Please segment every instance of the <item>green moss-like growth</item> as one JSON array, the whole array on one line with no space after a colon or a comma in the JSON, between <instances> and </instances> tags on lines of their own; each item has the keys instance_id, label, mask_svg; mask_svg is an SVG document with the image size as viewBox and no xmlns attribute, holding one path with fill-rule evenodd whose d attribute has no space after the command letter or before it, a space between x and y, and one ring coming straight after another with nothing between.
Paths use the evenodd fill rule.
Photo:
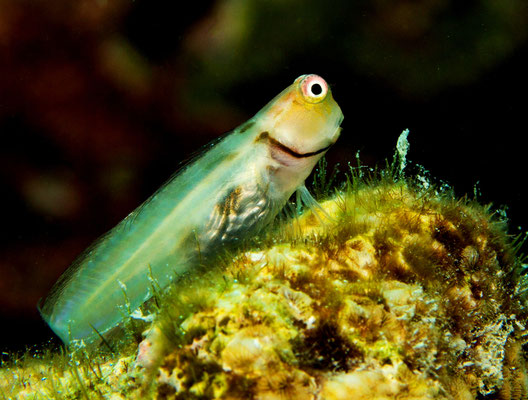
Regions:
<instances>
[{"instance_id":1,"label":"green moss-like growth","mask_svg":"<svg viewBox=\"0 0 528 400\"><path fill-rule=\"evenodd\" d=\"M526 341L525 287L517 243L506 234L504 221L476 202L455 198L452 192L423 187L412 179L402 179L400 170L398 180L389 172L380 173L381 178L351 178L342 190L321 204L323 210L309 211L271 233L257 248L243 250L207 273L184 279L161 298L159 313L137 349L132 339L117 355L92 359L80 348L71 355L55 356L44 363L34 359L5 366L0 373L3 395L7 398L67 398L252 399L473 399L482 398L512 400L528 399L528 375L523 347Z\"/></svg>"}]
</instances>

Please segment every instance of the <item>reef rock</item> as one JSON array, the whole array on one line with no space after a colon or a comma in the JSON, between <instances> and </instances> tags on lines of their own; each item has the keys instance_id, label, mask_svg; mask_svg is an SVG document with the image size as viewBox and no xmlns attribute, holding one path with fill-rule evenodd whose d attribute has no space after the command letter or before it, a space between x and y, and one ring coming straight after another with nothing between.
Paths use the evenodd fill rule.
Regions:
<instances>
[{"instance_id":1,"label":"reef rock","mask_svg":"<svg viewBox=\"0 0 528 400\"><path fill-rule=\"evenodd\" d=\"M32 388L45 397L92 396L115 398L270 400L275 399L362 400L402 399L488 399L513 400L528 399L528 376L525 351L527 321L524 270L518 251L519 244L505 233L505 221L474 201L457 200L450 191L441 192L403 180L385 178L373 183L352 183L315 209L273 230L255 246L225 257L207 272L182 279L164 296L159 297L159 314L139 344L127 344L118 356L110 356L97 364L72 358L59 366L53 363L35 373L16 365L2 370L0 379L13 385L13 376L36 376L31 385L3 391L7 398Z\"/></svg>"},{"instance_id":2,"label":"reef rock","mask_svg":"<svg viewBox=\"0 0 528 400\"><path fill-rule=\"evenodd\" d=\"M408 183L391 181L351 188L322 204L322 210L307 213L273 236L283 238L238 255L224 268L224 284L200 284L201 307L180 323L179 348L167 349L151 389L154 396L164 393L168 398L285 399L475 399L479 396L502 399L528 399L528 382L524 350L526 317L521 275L523 268L502 222L477 203L454 199L451 192L439 194L433 190L421 190ZM169 337L174 337L173 318L162 318L156 326ZM182 302L192 301L184 291L174 295ZM188 290L195 291L198 284L194 282Z\"/></svg>"}]
</instances>

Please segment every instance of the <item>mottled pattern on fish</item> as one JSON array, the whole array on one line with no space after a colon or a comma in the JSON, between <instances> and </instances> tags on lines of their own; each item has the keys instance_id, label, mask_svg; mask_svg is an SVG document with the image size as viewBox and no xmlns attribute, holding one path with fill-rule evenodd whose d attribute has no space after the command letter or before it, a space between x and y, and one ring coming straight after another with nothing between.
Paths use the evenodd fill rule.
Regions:
<instances>
[{"instance_id":1,"label":"mottled pattern on fish","mask_svg":"<svg viewBox=\"0 0 528 400\"><path fill-rule=\"evenodd\" d=\"M325 81L316 75L302 75L251 119L220 139L205 147L204 152L175 175L142 205L86 250L60 278L41 307L42 316L65 343L78 339L91 339L119 324L124 317L125 289L130 308L134 310L151 297L149 273L162 288L183 273L192 272L198 262L257 234L273 220L295 190L305 196L309 196L304 187L304 181L325 151L337 140L342 119L341 111L333 99Z\"/></svg>"}]
</instances>

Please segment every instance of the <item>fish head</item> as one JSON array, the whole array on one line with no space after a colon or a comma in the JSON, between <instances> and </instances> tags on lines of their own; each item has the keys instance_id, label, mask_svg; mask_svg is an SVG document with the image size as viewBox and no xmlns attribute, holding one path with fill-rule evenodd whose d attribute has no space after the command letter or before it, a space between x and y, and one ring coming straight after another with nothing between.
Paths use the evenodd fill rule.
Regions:
<instances>
[{"instance_id":1,"label":"fish head","mask_svg":"<svg viewBox=\"0 0 528 400\"><path fill-rule=\"evenodd\" d=\"M268 155L271 186L279 198L286 199L296 190L301 187L317 162L336 141L340 133L340 125L343 119L343 115L340 108L333 98L329 87L325 80L319 76L313 75L302 75L264 107L254 118L255 125L252 132L256 135L255 142L260 143Z\"/></svg>"},{"instance_id":2,"label":"fish head","mask_svg":"<svg viewBox=\"0 0 528 400\"><path fill-rule=\"evenodd\" d=\"M269 135L279 145L301 156L323 152L336 142L340 133L340 125L343 119L343 115L339 106L333 98L330 88L324 79L317 75L312 74L299 76L292 84L277 96L260 112L258 116Z\"/></svg>"}]
</instances>

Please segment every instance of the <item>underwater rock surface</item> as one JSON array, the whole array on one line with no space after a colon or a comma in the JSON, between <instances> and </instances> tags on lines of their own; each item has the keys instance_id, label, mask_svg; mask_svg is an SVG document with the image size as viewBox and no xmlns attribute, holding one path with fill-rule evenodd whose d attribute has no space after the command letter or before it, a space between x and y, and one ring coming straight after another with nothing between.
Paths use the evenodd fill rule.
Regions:
<instances>
[{"instance_id":1,"label":"underwater rock surface","mask_svg":"<svg viewBox=\"0 0 528 400\"><path fill-rule=\"evenodd\" d=\"M451 192L439 193L407 182L384 179L378 182L350 185L341 193L321 204L325 211L308 212L264 238L259 248L235 254L222 269L183 281L163 302L159 315L138 346L130 343L121 350L121 355L92 361L82 347L61 362L31 360L2 367L0 374L3 395L7 398L62 398L251 399L260 400L283 399L495 399L528 399L528 376L525 353L526 334L525 287L522 260L517 254L518 244L506 234L505 223L476 202L455 199Z\"/></svg>"}]
</instances>

